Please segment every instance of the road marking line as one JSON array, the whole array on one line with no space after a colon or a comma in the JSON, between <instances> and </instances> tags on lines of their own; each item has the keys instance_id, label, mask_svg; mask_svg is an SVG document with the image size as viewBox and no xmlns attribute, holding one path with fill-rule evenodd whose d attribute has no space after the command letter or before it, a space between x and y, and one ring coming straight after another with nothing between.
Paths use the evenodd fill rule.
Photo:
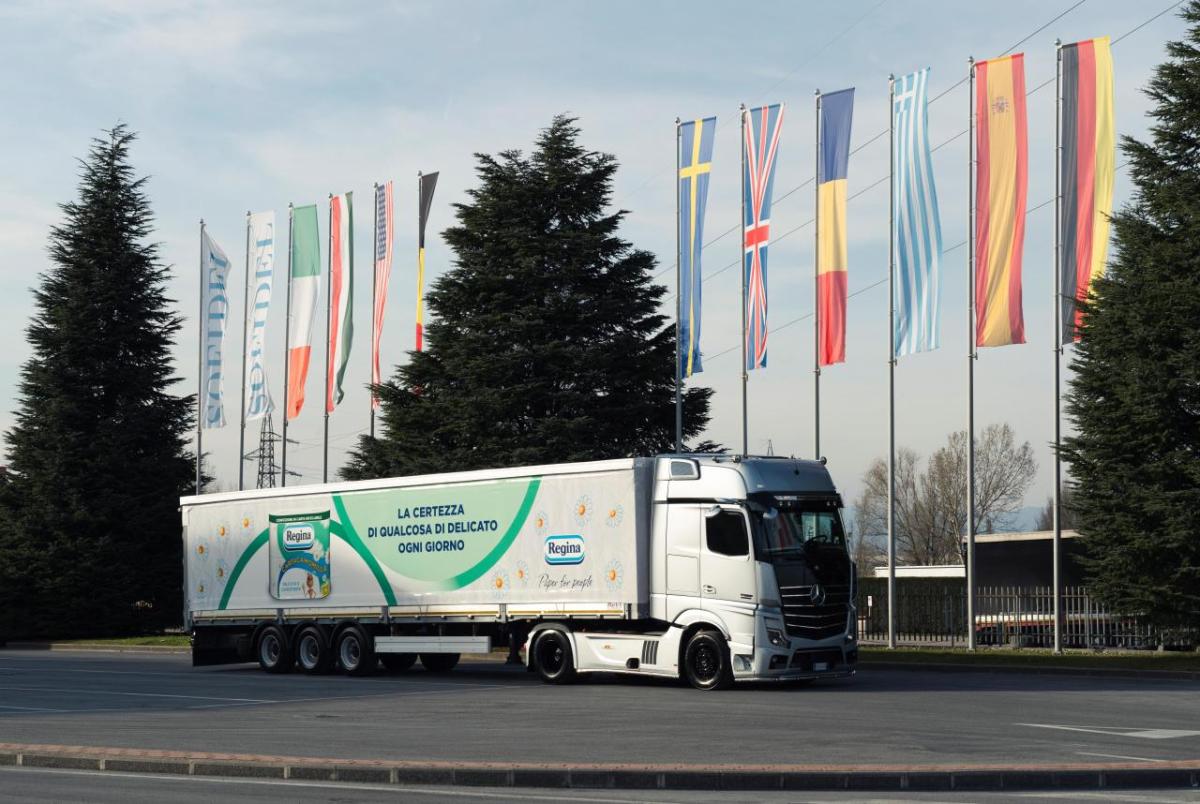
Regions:
<instances>
[{"instance_id":1,"label":"road marking line","mask_svg":"<svg viewBox=\"0 0 1200 804\"><path fill-rule=\"evenodd\" d=\"M1117 759L1123 759L1159 763L1167 760L1162 759L1139 757L1124 755L1118 755L1102 753L1078 751L1078 755L1102 757Z\"/></svg>"},{"instance_id":2,"label":"road marking line","mask_svg":"<svg viewBox=\"0 0 1200 804\"><path fill-rule=\"evenodd\" d=\"M182 699L226 701L252 703L280 703L276 700L241 698L232 698L197 695L188 695L157 693L107 691L103 690L83 690L56 688L16 686L0 686L0 690L21 691L30 691L92 695L101 695Z\"/></svg>"},{"instance_id":3,"label":"road marking line","mask_svg":"<svg viewBox=\"0 0 1200 804\"><path fill-rule=\"evenodd\" d=\"M1157 728L1101 727L1086 727L1048 724L1026 723L1017 723L1013 725L1038 728L1078 732L1102 734L1110 736L1127 737L1133 737L1145 739L1169 739L1200 736L1200 730L1165 729Z\"/></svg>"},{"instance_id":4,"label":"road marking line","mask_svg":"<svg viewBox=\"0 0 1200 804\"><path fill-rule=\"evenodd\" d=\"M50 712L61 712L70 711L61 709L40 707L24 707L8 705L0 705L0 709L5 709L25 711Z\"/></svg>"}]
</instances>

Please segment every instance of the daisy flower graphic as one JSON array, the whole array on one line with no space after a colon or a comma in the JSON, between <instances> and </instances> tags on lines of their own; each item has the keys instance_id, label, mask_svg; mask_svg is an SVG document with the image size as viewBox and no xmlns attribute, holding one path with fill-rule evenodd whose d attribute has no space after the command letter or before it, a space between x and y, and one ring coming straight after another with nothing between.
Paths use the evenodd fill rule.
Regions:
<instances>
[{"instance_id":1,"label":"daisy flower graphic","mask_svg":"<svg viewBox=\"0 0 1200 804\"><path fill-rule=\"evenodd\" d=\"M548 518L545 511L539 511L534 518L534 526L539 537L543 537L546 535L548 528Z\"/></svg>"},{"instance_id":2,"label":"daisy flower graphic","mask_svg":"<svg viewBox=\"0 0 1200 804\"><path fill-rule=\"evenodd\" d=\"M577 524L581 527L589 523L593 513L593 504L590 496L585 494L579 497L574 508L574 517Z\"/></svg>"},{"instance_id":3,"label":"daisy flower graphic","mask_svg":"<svg viewBox=\"0 0 1200 804\"><path fill-rule=\"evenodd\" d=\"M608 562L603 571L603 579L608 589L613 590L622 588L623 582L623 568L621 564L618 560L614 559Z\"/></svg>"},{"instance_id":4,"label":"daisy flower graphic","mask_svg":"<svg viewBox=\"0 0 1200 804\"><path fill-rule=\"evenodd\" d=\"M515 568L515 582L517 586L523 588L528 586L530 579L530 570L528 564L523 561L517 561Z\"/></svg>"},{"instance_id":5,"label":"daisy flower graphic","mask_svg":"<svg viewBox=\"0 0 1200 804\"><path fill-rule=\"evenodd\" d=\"M619 504L615 504L606 511L605 524L610 528L619 526L622 523L624 514L623 506Z\"/></svg>"},{"instance_id":6,"label":"daisy flower graphic","mask_svg":"<svg viewBox=\"0 0 1200 804\"><path fill-rule=\"evenodd\" d=\"M501 597L506 596L510 588L510 582L508 573L503 570L497 570L491 575L490 587L493 593L497 597Z\"/></svg>"}]
</instances>

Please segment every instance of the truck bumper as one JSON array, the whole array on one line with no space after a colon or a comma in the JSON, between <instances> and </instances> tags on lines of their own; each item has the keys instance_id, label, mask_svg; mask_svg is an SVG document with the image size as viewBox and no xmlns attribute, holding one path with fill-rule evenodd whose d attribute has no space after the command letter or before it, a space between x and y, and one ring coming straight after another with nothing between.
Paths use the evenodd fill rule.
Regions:
<instances>
[{"instance_id":1,"label":"truck bumper","mask_svg":"<svg viewBox=\"0 0 1200 804\"><path fill-rule=\"evenodd\" d=\"M755 650L748 671L735 672L735 681L783 681L846 677L854 675L858 657L857 644L836 644L831 646L786 648L778 647L761 647ZM745 656L735 658L735 668L740 663L745 668Z\"/></svg>"}]
</instances>

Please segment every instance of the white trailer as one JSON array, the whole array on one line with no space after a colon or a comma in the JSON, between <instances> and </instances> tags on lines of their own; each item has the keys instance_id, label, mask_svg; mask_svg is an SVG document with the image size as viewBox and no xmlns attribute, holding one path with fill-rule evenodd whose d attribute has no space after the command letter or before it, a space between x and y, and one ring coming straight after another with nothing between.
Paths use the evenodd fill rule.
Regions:
<instances>
[{"instance_id":1,"label":"white trailer","mask_svg":"<svg viewBox=\"0 0 1200 804\"><path fill-rule=\"evenodd\" d=\"M256 660L267 671L371 673L381 663L391 671L407 670L419 658L427 671L448 672L463 653L490 651L494 644L524 645L527 663L547 682L566 683L578 673L611 672L682 677L700 689L723 688L735 681L794 680L851 674L856 663L854 577L840 522L841 501L823 463L790 459L687 455L468 472L195 496L181 500L185 562L185 623L192 632L195 665Z\"/></svg>"}]
</instances>

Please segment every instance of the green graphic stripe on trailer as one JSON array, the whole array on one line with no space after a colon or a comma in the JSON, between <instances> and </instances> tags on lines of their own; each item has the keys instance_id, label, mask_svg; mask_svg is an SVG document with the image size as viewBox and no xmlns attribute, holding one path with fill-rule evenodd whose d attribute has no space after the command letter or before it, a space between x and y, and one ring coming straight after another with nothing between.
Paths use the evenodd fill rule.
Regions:
<instances>
[{"instance_id":1,"label":"green graphic stripe on trailer","mask_svg":"<svg viewBox=\"0 0 1200 804\"><path fill-rule=\"evenodd\" d=\"M450 589L457 589L467 585L476 580L492 568L507 551L523 527L528 517L540 486L540 478L533 478L526 489L524 498L507 531L491 552L473 567L447 581Z\"/></svg>"},{"instance_id":2,"label":"green graphic stripe on trailer","mask_svg":"<svg viewBox=\"0 0 1200 804\"><path fill-rule=\"evenodd\" d=\"M335 533L351 546L367 565L378 583L386 601L390 605L396 605L396 599L393 590L376 558L368 550L355 530L346 510L341 495L334 495L333 499L339 521L331 521L331 532Z\"/></svg>"},{"instance_id":3,"label":"green graphic stripe on trailer","mask_svg":"<svg viewBox=\"0 0 1200 804\"><path fill-rule=\"evenodd\" d=\"M245 567L256 552L268 543L270 527L261 531L251 542L240 556L231 573L217 609L225 610L238 580Z\"/></svg>"}]
</instances>

